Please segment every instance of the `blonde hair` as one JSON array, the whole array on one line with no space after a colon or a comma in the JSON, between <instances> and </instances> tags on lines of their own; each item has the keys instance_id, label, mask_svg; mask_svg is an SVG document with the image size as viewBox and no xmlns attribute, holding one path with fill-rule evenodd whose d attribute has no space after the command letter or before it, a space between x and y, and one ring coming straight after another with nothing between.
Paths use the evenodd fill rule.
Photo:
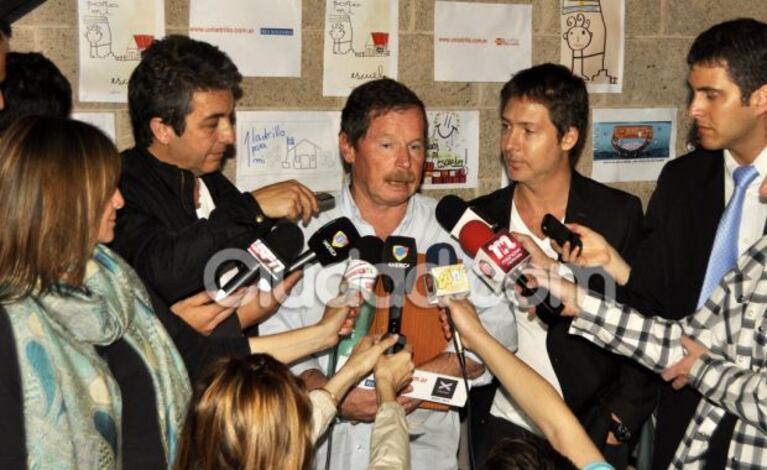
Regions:
<instances>
[{"instance_id":1,"label":"blonde hair","mask_svg":"<svg viewBox=\"0 0 767 470\"><path fill-rule=\"evenodd\" d=\"M113 143L98 129L82 122L55 117L27 116L11 125L0 142L0 253L0 300L14 300L33 294L43 294L57 289L65 279L69 286L81 287L84 279L87 261L91 257L105 205L116 189L120 173L120 157Z\"/></svg>"},{"instance_id":2,"label":"blonde hair","mask_svg":"<svg viewBox=\"0 0 767 470\"><path fill-rule=\"evenodd\" d=\"M265 470L277 469L296 470L309 470L312 464L313 452L311 437L312 414L311 403L303 387L286 366L267 354L255 354L243 359L227 359L217 362L198 384L187 415L175 464L176 469L199 469L203 470L222 469Z\"/></svg>"}]
</instances>

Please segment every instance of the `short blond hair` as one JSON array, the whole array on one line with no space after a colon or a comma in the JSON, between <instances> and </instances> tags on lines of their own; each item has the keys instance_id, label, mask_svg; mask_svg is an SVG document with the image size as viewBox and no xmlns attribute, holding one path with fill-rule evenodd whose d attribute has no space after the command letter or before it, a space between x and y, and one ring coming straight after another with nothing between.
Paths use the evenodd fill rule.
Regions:
<instances>
[{"instance_id":1,"label":"short blond hair","mask_svg":"<svg viewBox=\"0 0 767 470\"><path fill-rule=\"evenodd\" d=\"M77 121L54 117L28 116L11 125L0 142L0 257L0 300L15 300L32 294L39 295L58 289L64 280L68 286L81 287L84 281L86 266L95 246L101 218L105 205L116 189L121 169L120 156L112 141L94 126Z\"/></svg>"},{"instance_id":2,"label":"short blond hair","mask_svg":"<svg viewBox=\"0 0 767 470\"><path fill-rule=\"evenodd\" d=\"M176 470L197 469L205 470L222 469L267 470L275 469L294 470L308 470L312 467L313 451L311 438L312 416L311 403L303 386L285 365L267 354L255 354L243 359L226 359L215 363L199 383L190 404L175 465Z\"/></svg>"}]
</instances>

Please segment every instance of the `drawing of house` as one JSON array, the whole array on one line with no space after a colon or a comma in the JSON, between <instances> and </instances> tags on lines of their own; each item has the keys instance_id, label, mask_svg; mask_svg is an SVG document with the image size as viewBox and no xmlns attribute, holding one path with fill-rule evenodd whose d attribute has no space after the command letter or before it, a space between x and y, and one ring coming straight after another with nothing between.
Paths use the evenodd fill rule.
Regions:
<instances>
[{"instance_id":1,"label":"drawing of house","mask_svg":"<svg viewBox=\"0 0 767 470\"><path fill-rule=\"evenodd\" d=\"M294 169L317 169L317 158L321 148L307 139L302 139L296 144L288 148L286 159L283 163L283 168L288 168L291 164Z\"/></svg>"}]
</instances>

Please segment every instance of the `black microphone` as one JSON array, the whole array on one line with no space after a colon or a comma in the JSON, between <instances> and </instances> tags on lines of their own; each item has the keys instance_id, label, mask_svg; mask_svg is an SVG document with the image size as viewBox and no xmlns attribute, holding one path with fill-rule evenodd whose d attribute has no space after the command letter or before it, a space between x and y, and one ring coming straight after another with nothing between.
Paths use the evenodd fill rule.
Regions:
<instances>
[{"instance_id":1,"label":"black microphone","mask_svg":"<svg viewBox=\"0 0 767 470\"><path fill-rule=\"evenodd\" d=\"M428 301L433 304L439 302L440 297L451 296L466 297L471 289L467 273L464 264L458 261L455 250L449 243L439 243L433 245L427 250L426 255L428 274L424 279ZM458 332L455 328L451 315L450 309L446 307L448 322L455 338L456 351L460 354L465 352Z\"/></svg>"},{"instance_id":2,"label":"black microphone","mask_svg":"<svg viewBox=\"0 0 767 470\"><path fill-rule=\"evenodd\" d=\"M406 293L412 291L415 277L410 275L417 262L417 251L415 239L410 237L390 236L385 240L382 257L382 272L384 276L383 283L384 289L390 294L389 305L389 321L387 330L389 334L400 334L396 345L389 349L388 353L396 353L404 347L406 340L400 333L401 329L402 313Z\"/></svg>"},{"instance_id":3,"label":"black microphone","mask_svg":"<svg viewBox=\"0 0 767 470\"><path fill-rule=\"evenodd\" d=\"M288 272L298 270L311 263L318 262L323 266L340 262L348 258L350 249L361 237L351 221L345 217L340 217L327 223L317 230L308 240L309 249L291 261Z\"/></svg>"},{"instance_id":4,"label":"black microphone","mask_svg":"<svg viewBox=\"0 0 767 470\"><path fill-rule=\"evenodd\" d=\"M275 228L264 237L253 242L247 250L252 257L245 269L241 269L236 275L217 291L214 297L214 301L218 302L231 295L234 291L252 283L265 273L273 280L280 280L286 271L287 265L285 260L293 258L300 250L303 245L304 240L302 231L297 225L291 222L284 221L276 224Z\"/></svg>"},{"instance_id":5,"label":"black microphone","mask_svg":"<svg viewBox=\"0 0 767 470\"><path fill-rule=\"evenodd\" d=\"M438 203L435 210L435 215L438 222L454 239L458 240L460 232L464 225L470 221L475 220L481 221L490 227L493 231L497 231L499 227L477 209L469 206L464 200L457 196L453 195L446 195Z\"/></svg>"}]
</instances>

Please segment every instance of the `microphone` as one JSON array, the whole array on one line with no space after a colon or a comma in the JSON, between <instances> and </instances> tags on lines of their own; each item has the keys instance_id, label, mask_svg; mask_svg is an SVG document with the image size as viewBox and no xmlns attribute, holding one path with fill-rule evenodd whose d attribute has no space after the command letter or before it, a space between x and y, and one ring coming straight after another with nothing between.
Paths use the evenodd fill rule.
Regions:
<instances>
[{"instance_id":1,"label":"microphone","mask_svg":"<svg viewBox=\"0 0 767 470\"><path fill-rule=\"evenodd\" d=\"M311 263L318 262L323 266L340 262L348 258L349 251L353 245L361 237L351 221L345 217L340 217L327 223L317 230L308 240L308 250L298 256L291 262L287 271L291 272L302 268Z\"/></svg>"},{"instance_id":2,"label":"microphone","mask_svg":"<svg viewBox=\"0 0 767 470\"><path fill-rule=\"evenodd\" d=\"M415 276L410 275L417 262L417 251L415 239L410 237L396 236L389 236L384 244L382 259L382 268L385 275L383 285L385 290L390 294L389 305L389 315L388 334L400 334L401 329L402 313L406 293L412 291ZM404 336L400 335L397 343L386 353L396 353L404 347L406 341Z\"/></svg>"},{"instance_id":3,"label":"microphone","mask_svg":"<svg viewBox=\"0 0 767 470\"><path fill-rule=\"evenodd\" d=\"M255 240L247 249L248 253L252 256L252 260L248 260L246 268L239 270L235 276L216 292L213 300L219 302L229 296L235 291L255 281L265 273L268 277L274 280L280 280L286 271L287 264L284 260L293 258L300 250L304 241L303 233L297 225L291 222L284 221L277 223L274 229L263 238Z\"/></svg>"},{"instance_id":4,"label":"microphone","mask_svg":"<svg viewBox=\"0 0 767 470\"><path fill-rule=\"evenodd\" d=\"M438 203L435 210L435 215L438 222L454 239L458 239L461 230L465 224L471 221L479 221L490 227L494 231L498 230L498 226L491 222L477 210L468 206L466 202L458 196L452 195L446 195Z\"/></svg>"},{"instance_id":5,"label":"microphone","mask_svg":"<svg viewBox=\"0 0 767 470\"><path fill-rule=\"evenodd\" d=\"M473 271L496 293L501 292L505 286L507 278L511 277L516 284L521 288L521 294L525 297L537 296L542 301L536 305L536 313L543 322L549 325L561 319L561 313L564 307L560 302L556 307L552 305L552 298L546 289L540 288L533 290L527 287L528 278L519 271L528 261L531 255L505 228L495 233L485 224L478 221L470 221L462 228L459 238L462 247L469 255L474 257Z\"/></svg>"},{"instance_id":6,"label":"microphone","mask_svg":"<svg viewBox=\"0 0 767 470\"><path fill-rule=\"evenodd\" d=\"M381 258L384 242L376 236L364 236L359 239L350 253L350 259L344 272L340 291L345 292L358 292L362 294L363 301L359 308L358 314L352 332L346 337L340 340L337 347L336 365L331 367L328 375L332 375L342 367L348 359L353 349L362 337L366 335L375 316L375 298L374 289L378 274L377 265L381 262Z\"/></svg>"},{"instance_id":7,"label":"microphone","mask_svg":"<svg viewBox=\"0 0 767 470\"><path fill-rule=\"evenodd\" d=\"M423 278L428 302L432 304L438 303L440 297L449 296L457 296L464 297L468 295L471 289L467 273L463 263L459 262L454 248L448 243L438 243L428 248L426 255L427 265L429 269L428 275ZM463 355L464 349L459 334L453 323L450 308L445 308L449 324L455 338L456 351Z\"/></svg>"},{"instance_id":8,"label":"microphone","mask_svg":"<svg viewBox=\"0 0 767 470\"><path fill-rule=\"evenodd\" d=\"M427 300L431 304L437 304L440 297L449 296L465 296L469 294L471 289L467 273L464 264L458 261L455 250L449 243L440 243L430 246L426 253L426 259L428 271L428 275L424 277L424 282Z\"/></svg>"}]
</instances>

